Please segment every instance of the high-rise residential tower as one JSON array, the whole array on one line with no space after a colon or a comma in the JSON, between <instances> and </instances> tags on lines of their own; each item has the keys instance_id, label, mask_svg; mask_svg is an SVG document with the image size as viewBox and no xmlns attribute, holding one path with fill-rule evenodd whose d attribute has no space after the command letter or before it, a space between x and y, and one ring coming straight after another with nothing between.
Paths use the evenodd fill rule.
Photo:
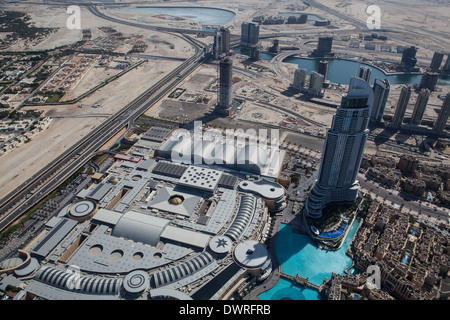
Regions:
<instances>
[{"instance_id":1,"label":"high-rise residential tower","mask_svg":"<svg viewBox=\"0 0 450 320\"><path fill-rule=\"evenodd\" d=\"M450 115L450 91L446 96L445 98L442 106L437 119L434 124L433 129L439 134L440 134L444 131Z\"/></svg>"},{"instance_id":2,"label":"high-rise residential tower","mask_svg":"<svg viewBox=\"0 0 450 320\"><path fill-rule=\"evenodd\" d=\"M242 45L248 46L257 45L259 41L259 25L258 23L250 22L243 22L241 26L241 41Z\"/></svg>"},{"instance_id":3,"label":"high-rise residential tower","mask_svg":"<svg viewBox=\"0 0 450 320\"><path fill-rule=\"evenodd\" d=\"M230 109L232 105L232 59L230 56L226 56L220 60L219 67L219 94L218 103L216 111L221 114L227 115L230 113Z\"/></svg>"},{"instance_id":4,"label":"high-rise residential tower","mask_svg":"<svg viewBox=\"0 0 450 320\"><path fill-rule=\"evenodd\" d=\"M224 56L229 54L231 48L230 43L230 32L228 28L221 27L220 30L216 30L214 37L213 49L213 53L214 59L218 60Z\"/></svg>"},{"instance_id":5,"label":"high-rise residential tower","mask_svg":"<svg viewBox=\"0 0 450 320\"><path fill-rule=\"evenodd\" d=\"M438 72L434 72L426 71L422 76L421 80L419 84L419 88L421 89L425 88L431 90L429 91L434 91L438 82L440 74Z\"/></svg>"},{"instance_id":6,"label":"high-rise residential tower","mask_svg":"<svg viewBox=\"0 0 450 320\"><path fill-rule=\"evenodd\" d=\"M308 93L312 95L319 96L322 94L322 89L324 81L324 76L315 71L311 71L310 76L310 80L309 84Z\"/></svg>"},{"instance_id":7,"label":"high-rise residential tower","mask_svg":"<svg viewBox=\"0 0 450 320\"><path fill-rule=\"evenodd\" d=\"M226 54L230 54L229 53L231 49L230 40L230 31L228 28L222 27L221 26L220 31L222 34L222 53Z\"/></svg>"},{"instance_id":8,"label":"high-rise residential tower","mask_svg":"<svg viewBox=\"0 0 450 320\"><path fill-rule=\"evenodd\" d=\"M439 71L440 67L444 57L444 53L442 52L435 52L432 59L430 66L431 71Z\"/></svg>"},{"instance_id":9,"label":"high-rise residential tower","mask_svg":"<svg viewBox=\"0 0 450 320\"><path fill-rule=\"evenodd\" d=\"M416 57L417 49L416 47L412 46L404 49L402 56L401 63L406 69L411 70L415 68L417 61Z\"/></svg>"},{"instance_id":10,"label":"high-rise residential tower","mask_svg":"<svg viewBox=\"0 0 450 320\"><path fill-rule=\"evenodd\" d=\"M357 77L352 77L350 83L348 93L343 99L334 116L331 127L327 134L320 166L318 178L306 202L305 209L306 215L312 218L321 218L322 214L322 209L329 203L352 203L356 199L360 185L356 179L359 169L365 146L369 132L367 128L370 114L370 109L373 102L373 93L372 89L368 83L362 79Z\"/></svg>"},{"instance_id":11,"label":"high-rise residential tower","mask_svg":"<svg viewBox=\"0 0 450 320\"><path fill-rule=\"evenodd\" d=\"M447 59L443 67L443 69L442 69L444 74L450 74L450 54L447 54Z\"/></svg>"},{"instance_id":12,"label":"high-rise residential tower","mask_svg":"<svg viewBox=\"0 0 450 320\"><path fill-rule=\"evenodd\" d=\"M372 70L370 67L366 66L360 66L358 72L358 76L367 82L370 83L370 79Z\"/></svg>"},{"instance_id":13,"label":"high-rise residential tower","mask_svg":"<svg viewBox=\"0 0 450 320\"><path fill-rule=\"evenodd\" d=\"M382 122L385 108L389 94L390 90L390 83L386 78L385 80L375 79L373 87L374 99L370 117L372 121L378 122Z\"/></svg>"},{"instance_id":14,"label":"high-rise residential tower","mask_svg":"<svg viewBox=\"0 0 450 320\"><path fill-rule=\"evenodd\" d=\"M327 78L329 66L329 60L321 60L319 63L318 69L317 71L318 73L323 75L324 76L324 80L328 79Z\"/></svg>"},{"instance_id":15,"label":"high-rise residential tower","mask_svg":"<svg viewBox=\"0 0 450 320\"><path fill-rule=\"evenodd\" d=\"M332 49L333 37L329 36L325 36L327 37L319 37L317 49L314 50L311 54L311 56L317 57L332 56Z\"/></svg>"},{"instance_id":16,"label":"high-rise residential tower","mask_svg":"<svg viewBox=\"0 0 450 320\"><path fill-rule=\"evenodd\" d=\"M403 86L401 90L400 96L397 105L394 116L392 122L392 126L397 129L401 128L406 111L411 94L411 86Z\"/></svg>"},{"instance_id":17,"label":"high-rise residential tower","mask_svg":"<svg viewBox=\"0 0 450 320\"><path fill-rule=\"evenodd\" d=\"M422 89L419 93L416 102L414 110L411 119L411 123L414 124L418 125L421 123L425 110L427 104L429 99L430 94L430 90L428 89Z\"/></svg>"},{"instance_id":18,"label":"high-rise residential tower","mask_svg":"<svg viewBox=\"0 0 450 320\"><path fill-rule=\"evenodd\" d=\"M301 90L304 88L307 72L307 70L303 68L296 68L294 72L294 80L291 86L295 89L297 90Z\"/></svg>"}]
</instances>

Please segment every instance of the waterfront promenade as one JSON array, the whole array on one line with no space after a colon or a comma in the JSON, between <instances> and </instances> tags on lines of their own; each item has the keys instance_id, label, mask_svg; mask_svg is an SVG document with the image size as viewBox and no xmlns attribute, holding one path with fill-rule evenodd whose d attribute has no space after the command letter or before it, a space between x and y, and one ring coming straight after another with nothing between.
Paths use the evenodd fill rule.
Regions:
<instances>
[{"instance_id":1,"label":"waterfront promenade","mask_svg":"<svg viewBox=\"0 0 450 320\"><path fill-rule=\"evenodd\" d=\"M257 286L247 295L242 299L247 300L259 300L258 295L270 289L276 285L279 279L282 274L285 275L281 271L281 266L277 258L276 251L276 243L278 231L280 227L280 224L289 224L297 230L301 229L301 221L299 213L294 215L287 209L280 214L275 216L275 221L270 238L268 249L272 258L273 266L272 272L268 278L263 282Z\"/></svg>"}]
</instances>

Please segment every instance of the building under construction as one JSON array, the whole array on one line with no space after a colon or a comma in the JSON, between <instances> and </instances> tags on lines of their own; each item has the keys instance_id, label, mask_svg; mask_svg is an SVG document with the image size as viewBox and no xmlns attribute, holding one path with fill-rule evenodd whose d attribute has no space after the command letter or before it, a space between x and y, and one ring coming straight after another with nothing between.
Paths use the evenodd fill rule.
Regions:
<instances>
[{"instance_id":1,"label":"building under construction","mask_svg":"<svg viewBox=\"0 0 450 320\"><path fill-rule=\"evenodd\" d=\"M230 115L232 108L232 99L233 101L232 92L232 58L229 56L225 56L220 60L219 67L219 88L218 103L216 109L216 113L223 115Z\"/></svg>"},{"instance_id":2,"label":"building under construction","mask_svg":"<svg viewBox=\"0 0 450 320\"><path fill-rule=\"evenodd\" d=\"M231 49L230 44L230 33L229 29L222 27L219 29L221 30L217 30L214 36L213 51L213 56L215 60L218 60L224 56L229 54Z\"/></svg>"}]
</instances>

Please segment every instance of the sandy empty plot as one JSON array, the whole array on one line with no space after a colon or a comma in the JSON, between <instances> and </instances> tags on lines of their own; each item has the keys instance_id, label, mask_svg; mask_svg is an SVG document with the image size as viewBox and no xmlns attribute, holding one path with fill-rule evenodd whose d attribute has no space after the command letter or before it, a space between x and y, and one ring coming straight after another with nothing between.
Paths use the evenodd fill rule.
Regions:
<instances>
[{"instance_id":1,"label":"sandy empty plot","mask_svg":"<svg viewBox=\"0 0 450 320\"><path fill-rule=\"evenodd\" d=\"M45 114L54 117L48 129L40 133L27 143L0 158L0 197L4 196L26 180L60 154L101 123L108 117L119 110L179 65L182 61L168 60L150 60L84 99L78 104L70 105L34 107L30 109L45 109ZM182 39L176 36L115 24L94 17L86 10L82 8L82 28L92 27L97 28L103 25L111 26L125 35L141 33L149 39L163 39L174 46L172 50L167 46L155 46L145 52L160 56L169 55L169 51L180 57L188 57L194 53L192 46ZM65 12L65 8L54 8L50 10L45 6L35 6L31 8L18 4L16 10L29 12L35 25L41 27L61 27L60 31L49 37L41 43L41 48L52 48L62 44L62 40L70 42L77 41L80 34L64 27L68 16ZM94 82L101 79L91 75L85 82ZM91 108L95 104L100 104L100 108ZM83 108L78 108L79 104L83 104Z\"/></svg>"}]
</instances>

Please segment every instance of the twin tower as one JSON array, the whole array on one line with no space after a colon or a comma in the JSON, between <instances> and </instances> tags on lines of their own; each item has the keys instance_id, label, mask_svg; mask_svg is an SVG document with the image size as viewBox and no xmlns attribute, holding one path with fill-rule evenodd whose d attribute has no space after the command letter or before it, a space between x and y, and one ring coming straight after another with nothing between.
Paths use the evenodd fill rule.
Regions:
<instances>
[{"instance_id":1,"label":"twin tower","mask_svg":"<svg viewBox=\"0 0 450 320\"><path fill-rule=\"evenodd\" d=\"M322 218L322 210L328 203L352 203L356 200L359 188L359 184L356 179L360 166L361 161L368 136L369 130L367 129L374 97L373 90L368 82L358 77L352 77L349 86L347 95L343 97L341 104L333 118L331 128L327 133L318 178L306 202L305 208L307 216L311 218Z\"/></svg>"}]
</instances>

